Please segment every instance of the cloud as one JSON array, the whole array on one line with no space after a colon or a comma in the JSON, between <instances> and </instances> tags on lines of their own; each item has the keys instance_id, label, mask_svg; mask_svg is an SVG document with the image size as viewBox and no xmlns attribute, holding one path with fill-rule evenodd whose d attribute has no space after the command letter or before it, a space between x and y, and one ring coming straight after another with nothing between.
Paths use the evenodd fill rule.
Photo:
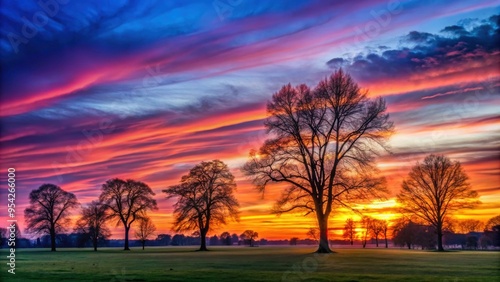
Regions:
<instances>
[{"instance_id":1,"label":"cloud","mask_svg":"<svg viewBox=\"0 0 500 282\"><path fill-rule=\"evenodd\" d=\"M467 75L474 76L467 72L483 73L481 79L494 77L498 78L498 65L500 61L500 31L498 23L498 14L485 20L475 20L471 28L464 25L456 25L445 27L440 34L433 34L426 32L412 31L401 39L401 47L380 52L357 56L350 60L341 58L330 59L326 64L332 68L344 68L365 85L375 85L384 80L388 86L393 81L405 80L407 83L414 82L413 87L416 83L431 85L435 83L443 85L456 83L458 78ZM393 85L393 90L397 91L399 85Z\"/></svg>"}]
</instances>

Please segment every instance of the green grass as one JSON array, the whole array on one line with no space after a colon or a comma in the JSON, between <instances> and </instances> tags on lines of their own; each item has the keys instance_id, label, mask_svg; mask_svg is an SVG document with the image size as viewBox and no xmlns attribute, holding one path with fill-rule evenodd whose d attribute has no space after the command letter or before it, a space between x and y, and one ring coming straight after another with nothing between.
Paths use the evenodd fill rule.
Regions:
<instances>
[{"instance_id":1,"label":"green grass","mask_svg":"<svg viewBox=\"0 0 500 282\"><path fill-rule=\"evenodd\" d=\"M298 246L296 247L214 247L208 252L194 252L195 247L166 247L148 248L144 251L136 248L129 252L113 248L104 248L94 252L89 249L59 249L55 254L45 249L17 249L16 254L16 275L7 273L7 250L2 249L0 253L1 270L0 281L182 281L352 281L402 281L407 282L440 281L444 282L467 281L499 281L500 252L462 251L440 253L436 252L396 249L335 249L335 254L315 256L312 252L315 248Z\"/></svg>"}]
</instances>

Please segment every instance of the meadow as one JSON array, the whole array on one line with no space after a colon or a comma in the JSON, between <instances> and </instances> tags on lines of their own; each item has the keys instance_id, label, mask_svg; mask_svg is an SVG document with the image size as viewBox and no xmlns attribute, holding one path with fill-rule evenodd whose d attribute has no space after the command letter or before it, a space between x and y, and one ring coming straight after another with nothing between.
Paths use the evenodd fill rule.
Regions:
<instances>
[{"instance_id":1,"label":"meadow","mask_svg":"<svg viewBox=\"0 0 500 282\"><path fill-rule=\"evenodd\" d=\"M2 261L1 281L184 281L351 281L403 281L407 282L440 281L446 282L465 281L499 281L500 273L500 252L470 251L452 251L441 253L430 251L395 249L383 249L335 248L336 253L325 255L313 254L314 248L302 246L292 246L278 247L264 246L252 248L248 247L212 247L210 252L196 252L194 247L146 247L145 251L134 247L129 253L117 248L103 248L95 252L90 249L59 249L54 253L46 249L17 249L16 254L16 275L7 273L6 257L7 249L0 250Z\"/></svg>"}]
</instances>

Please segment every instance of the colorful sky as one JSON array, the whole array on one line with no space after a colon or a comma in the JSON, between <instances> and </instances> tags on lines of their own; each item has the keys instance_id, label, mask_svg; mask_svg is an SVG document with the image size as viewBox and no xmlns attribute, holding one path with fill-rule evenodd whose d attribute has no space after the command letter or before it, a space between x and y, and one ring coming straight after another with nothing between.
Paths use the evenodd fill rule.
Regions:
<instances>
[{"instance_id":1,"label":"colorful sky","mask_svg":"<svg viewBox=\"0 0 500 282\"><path fill-rule=\"evenodd\" d=\"M23 211L27 205L29 192L44 183L54 183L75 194L83 205L99 197L101 184L111 177L132 178L146 182L156 193L159 210L151 214L160 233L171 233L173 200L166 200L161 190L176 183L196 163L217 158L227 163L238 180L237 197L241 206L241 221L215 231L216 235L228 230L239 234L246 229L253 229L267 239L303 237L309 228L315 226L314 218L295 213L277 217L269 212L280 190L273 185L262 196L239 171L251 148L257 148L267 137L262 123L266 116L265 104L282 85L306 83L312 86L339 67L349 72L371 96L384 96L397 131L390 141L392 153L379 158L378 165L388 179L390 193L386 200L356 207L366 214L385 219L395 218L395 196L409 167L429 153L440 153L462 162L483 203L475 209L460 211L459 217L485 220L500 213L500 95L500 32L500 1L252 1L248 0L184 1L60 1L43 8L34 1L3 1L1 7L1 57L0 136L2 199L6 199L7 167L15 167L17 174L16 211L20 226L24 228ZM332 236L338 235L345 219L356 215L340 209L331 218ZM1 208L0 220L6 222L6 208ZM122 238L122 229L114 229L114 238Z\"/></svg>"}]
</instances>

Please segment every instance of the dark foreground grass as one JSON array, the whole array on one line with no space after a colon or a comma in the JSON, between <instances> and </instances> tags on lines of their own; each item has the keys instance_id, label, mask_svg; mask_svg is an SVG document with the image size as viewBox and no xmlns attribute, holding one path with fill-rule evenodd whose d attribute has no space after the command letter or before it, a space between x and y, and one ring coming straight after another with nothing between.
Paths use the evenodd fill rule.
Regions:
<instances>
[{"instance_id":1,"label":"dark foreground grass","mask_svg":"<svg viewBox=\"0 0 500 282\"><path fill-rule=\"evenodd\" d=\"M127 252L112 248L104 248L95 253L89 249L60 249L53 254L46 249L17 249L16 254L16 275L9 274L5 249L0 251L2 264L0 276L0 281L173 281L352 281L402 281L407 282L440 281L444 282L473 281L500 281L500 252L492 252L466 251L441 253L425 251L390 249L335 249L337 253L326 255L312 255L313 247L295 247L214 247L210 252L195 252L193 247L166 247L148 248L144 251L137 249Z\"/></svg>"}]
</instances>

